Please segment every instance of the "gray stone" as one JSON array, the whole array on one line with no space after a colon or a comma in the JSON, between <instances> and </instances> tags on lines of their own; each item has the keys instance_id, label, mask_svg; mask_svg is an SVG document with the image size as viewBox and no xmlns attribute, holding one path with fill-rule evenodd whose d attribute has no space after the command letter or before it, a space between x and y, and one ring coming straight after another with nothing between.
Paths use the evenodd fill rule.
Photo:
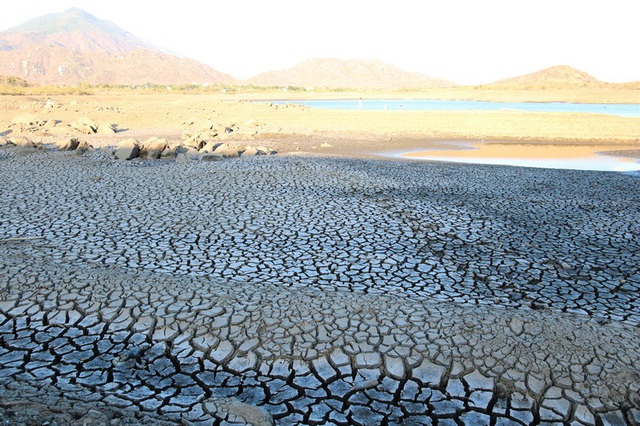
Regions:
<instances>
[{"instance_id":1,"label":"gray stone","mask_svg":"<svg viewBox=\"0 0 640 426\"><path fill-rule=\"evenodd\" d=\"M115 153L115 158L118 160L130 160L139 156L139 144L137 140L133 139L125 139L118 144L118 148Z\"/></svg>"},{"instance_id":2,"label":"gray stone","mask_svg":"<svg viewBox=\"0 0 640 426\"><path fill-rule=\"evenodd\" d=\"M97 129L96 127L95 133L103 135L111 135L116 133L117 131L117 126L113 124L102 122L104 123L101 123L97 124Z\"/></svg>"},{"instance_id":3,"label":"gray stone","mask_svg":"<svg viewBox=\"0 0 640 426\"><path fill-rule=\"evenodd\" d=\"M140 150L140 157L151 159L159 159L168 146L167 139L160 139L155 137L151 137L141 145Z\"/></svg>"},{"instance_id":4,"label":"gray stone","mask_svg":"<svg viewBox=\"0 0 640 426\"><path fill-rule=\"evenodd\" d=\"M69 125L74 129L84 134L95 134L98 129L98 125L94 121L87 117L83 117L73 122Z\"/></svg>"},{"instance_id":5,"label":"gray stone","mask_svg":"<svg viewBox=\"0 0 640 426\"><path fill-rule=\"evenodd\" d=\"M252 156L259 155L259 152L255 147L251 146L247 146L242 152L242 156Z\"/></svg>"},{"instance_id":6,"label":"gray stone","mask_svg":"<svg viewBox=\"0 0 640 426\"><path fill-rule=\"evenodd\" d=\"M76 138L67 138L69 139L62 140L56 143L56 147L60 150L74 150L79 147L80 141Z\"/></svg>"},{"instance_id":7,"label":"gray stone","mask_svg":"<svg viewBox=\"0 0 640 426\"><path fill-rule=\"evenodd\" d=\"M214 153L220 155L221 155L226 158L231 158L240 156L239 155L239 150L237 147L224 143L222 143L215 148Z\"/></svg>"}]
</instances>

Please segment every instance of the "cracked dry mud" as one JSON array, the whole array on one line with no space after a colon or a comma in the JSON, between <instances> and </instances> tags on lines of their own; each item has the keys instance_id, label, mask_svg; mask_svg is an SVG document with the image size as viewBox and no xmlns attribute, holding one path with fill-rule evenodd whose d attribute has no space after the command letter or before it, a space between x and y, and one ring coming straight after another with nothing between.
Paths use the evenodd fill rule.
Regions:
<instances>
[{"instance_id":1,"label":"cracked dry mud","mask_svg":"<svg viewBox=\"0 0 640 426\"><path fill-rule=\"evenodd\" d=\"M22 420L79 424L347 424L528 425L532 424L633 425L640 422L640 270L640 201L637 175L385 161L290 157L240 159L214 163L115 162L102 152L77 155L41 152L23 156L9 148L0 152L0 418L10 425Z\"/></svg>"}]
</instances>

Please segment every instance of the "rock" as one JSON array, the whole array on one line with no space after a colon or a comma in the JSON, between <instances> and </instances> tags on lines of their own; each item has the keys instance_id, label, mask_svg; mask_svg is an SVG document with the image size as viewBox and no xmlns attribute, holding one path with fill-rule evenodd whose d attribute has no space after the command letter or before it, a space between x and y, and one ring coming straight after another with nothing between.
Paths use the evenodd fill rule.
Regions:
<instances>
[{"instance_id":1,"label":"rock","mask_svg":"<svg viewBox=\"0 0 640 426\"><path fill-rule=\"evenodd\" d=\"M24 136L20 136L12 140L12 142L15 146L20 147L25 147L30 148L35 147L38 145L30 139Z\"/></svg>"},{"instance_id":2,"label":"rock","mask_svg":"<svg viewBox=\"0 0 640 426\"><path fill-rule=\"evenodd\" d=\"M199 159L200 155L199 151L191 147L179 146L175 149L176 155L176 162L186 162L192 160Z\"/></svg>"},{"instance_id":3,"label":"rock","mask_svg":"<svg viewBox=\"0 0 640 426\"><path fill-rule=\"evenodd\" d=\"M251 146L247 146L243 152L242 153L243 156L254 156L259 154L258 150L255 147Z\"/></svg>"},{"instance_id":4,"label":"rock","mask_svg":"<svg viewBox=\"0 0 640 426\"><path fill-rule=\"evenodd\" d=\"M74 134L73 129L69 125L65 124L59 124L57 123L53 125L49 126L48 124L53 122L54 120L47 122L47 124L43 128L47 134L51 135L60 136L68 136Z\"/></svg>"},{"instance_id":5,"label":"rock","mask_svg":"<svg viewBox=\"0 0 640 426\"><path fill-rule=\"evenodd\" d=\"M48 99L46 102L44 107L47 109L52 109L57 107L57 106L56 102L51 99Z\"/></svg>"},{"instance_id":6,"label":"rock","mask_svg":"<svg viewBox=\"0 0 640 426\"><path fill-rule=\"evenodd\" d=\"M176 153L179 154L183 154L190 158L194 158L199 156L199 151L191 147L180 146L176 148Z\"/></svg>"},{"instance_id":7,"label":"rock","mask_svg":"<svg viewBox=\"0 0 640 426\"><path fill-rule=\"evenodd\" d=\"M169 144L168 142L167 146L160 156L160 159L175 159L177 154L176 150L181 146L177 144Z\"/></svg>"},{"instance_id":8,"label":"rock","mask_svg":"<svg viewBox=\"0 0 640 426\"><path fill-rule=\"evenodd\" d=\"M223 144L218 145L214 151L215 154L217 154L221 155L226 158L238 157L239 155L239 151L237 148L225 143L221 143Z\"/></svg>"},{"instance_id":9,"label":"rock","mask_svg":"<svg viewBox=\"0 0 640 426\"><path fill-rule=\"evenodd\" d=\"M330 148L334 146L328 143L323 143L319 146L322 148Z\"/></svg>"},{"instance_id":10,"label":"rock","mask_svg":"<svg viewBox=\"0 0 640 426\"><path fill-rule=\"evenodd\" d=\"M80 141L76 138L70 138L63 140L59 141L56 143L56 147L60 150L68 151L73 150L75 150L79 145Z\"/></svg>"},{"instance_id":11,"label":"rock","mask_svg":"<svg viewBox=\"0 0 640 426\"><path fill-rule=\"evenodd\" d=\"M213 153L215 150L220 144L220 142L212 141L208 141L199 151L202 153Z\"/></svg>"},{"instance_id":12,"label":"rock","mask_svg":"<svg viewBox=\"0 0 640 426\"><path fill-rule=\"evenodd\" d=\"M139 142L134 139L125 139L119 143L117 151L115 153L115 158L118 160L129 160L138 157L139 153Z\"/></svg>"},{"instance_id":13,"label":"rock","mask_svg":"<svg viewBox=\"0 0 640 426\"><path fill-rule=\"evenodd\" d=\"M257 147L256 147L258 154L256 155L272 155L276 153L275 151L269 148L263 146L259 146Z\"/></svg>"},{"instance_id":14,"label":"rock","mask_svg":"<svg viewBox=\"0 0 640 426\"><path fill-rule=\"evenodd\" d=\"M83 117L69 125L73 128L79 131L84 134L95 134L98 129L98 125L92 120L87 117Z\"/></svg>"},{"instance_id":15,"label":"rock","mask_svg":"<svg viewBox=\"0 0 640 426\"><path fill-rule=\"evenodd\" d=\"M209 154L209 153L201 156L201 160L207 162L215 161L219 161L223 159L224 158L222 155L214 153Z\"/></svg>"},{"instance_id":16,"label":"rock","mask_svg":"<svg viewBox=\"0 0 640 426\"><path fill-rule=\"evenodd\" d=\"M201 149L202 149L206 142L203 140L198 136L194 137L190 137L184 141L184 146L193 148L199 151Z\"/></svg>"},{"instance_id":17,"label":"rock","mask_svg":"<svg viewBox=\"0 0 640 426\"><path fill-rule=\"evenodd\" d=\"M166 139L161 139L154 137L148 138L148 140L144 142L140 150L140 157L152 159L159 159L166 148L167 148L168 144Z\"/></svg>"},{"instance_id":18,"label":"rock","mask_svg":"<svg viewBox=\"0 0 640 426\"><path fill-rule=\"evenodd\" d=\"M117 132L117 125L106 123L99 123L95 132L95 133L104 135L113 134Z\"/></svg>"},{"instance_id":19,"label":"rock","mask_svg":"<svg viewBox=\"0 0 640 426\"><path fill-rule=\"evenodd\" d=\"M201 131L198 135L198 137L202 140L208 140L216 138L219 134L220 132L216 129L206 129L208 130Z\"/></svg>"},{"instance_id":20,"label":"rock","mask_svg":"<svg viewBox=\"0 0 640 426\"><path fill-rule=\"evenodd\" d=\"M37 124L39 121L34 115L30 114L23 114L17 116L13 118L12 123L14 124L31 126Z\"/></svg>"},{"instance_id":21,"label":"rock","mask_svg":"<svg viewBox=\"0 0 640 426\"><path fill-rule=\"evenodd\" d=\"M0 138L0 147L8 146L12 146L14 145L13 142L5 138Z\"/></svg>"},{"instance_id":22,"label":"rock","mask_svg":"<svg viewBox=\"0 0 640 426\"><path fill-rule=\"evenodd\" d=\"M78 145L75 150L77 154L82 154L91 149L93 149L93 146L87 142L85 141L81 141Z\"/></svg>"}]
</instances>

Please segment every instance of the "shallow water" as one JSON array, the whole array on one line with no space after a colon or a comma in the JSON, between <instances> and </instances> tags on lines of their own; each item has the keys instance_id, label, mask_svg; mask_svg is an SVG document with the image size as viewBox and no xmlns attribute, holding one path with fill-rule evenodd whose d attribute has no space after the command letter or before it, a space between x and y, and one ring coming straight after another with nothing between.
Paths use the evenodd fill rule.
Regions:
<instances>
[{"instance_id":1,"label":"shallow water","mask_svg":"<svg viewBox=\"0 0 640 426\"><path fill-rule=\"evenodd\" d=\"M638 146L576 145L555 145L479 143L450 142L448 148L439 147L407 152L393 153L392 156L422 160L469 163L474 164L488 164L560 169L606 171L631 172L640 171L640 160L624 156L623 151L628 150L638 150ZM616 155L616 150L622 154Z\"/></svg>"},{"instance_id":2,"label":"shallow water","mask_svg":"<svg viewBox=\"0 0 640 426\"><path fill-rule=\"evenodd\" d=\"M279 101L273 103L294 103L316 108L352 110L384 111L382 110L399 111L495 111L505 110L533 112L580 113L602 114L629 117L640 117L640 104L597 104L554 102L501 102L479 101L449 100L414 99L398 100L360 100L353 99L349 100L317 100Z\"/></svg>"}]
</instances>

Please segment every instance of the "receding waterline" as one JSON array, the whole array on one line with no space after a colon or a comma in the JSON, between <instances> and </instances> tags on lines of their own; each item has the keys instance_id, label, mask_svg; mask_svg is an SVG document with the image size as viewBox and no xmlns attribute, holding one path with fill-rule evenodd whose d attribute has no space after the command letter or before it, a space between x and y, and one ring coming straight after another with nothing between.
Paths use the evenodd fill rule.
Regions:
<instances>
[{"instance_id":1,"label":"receding waterline","mask_svg":"<svg viewBox=\"0 0 640 426\"><path fill-rule=\"evenodd\" d=\"M391 157L428 161L451 162L474 164L502 165L513 166L557 169L603 171L632 172L640 171L640 159L632 157L627 151L640 151L637 146L624 146L554 145L484 143L473 144L451 142L447 149L441 146L409 151L382 154Z\"/></svg>"},{"instance_id":2,"label":"receding waterline","mask_svg":"<svg viewBox=\"0 0 640 426\"><path fill-rule=\"evenodd\" d=\"M284 101L272 101L278 104L294 103L314 108L349 110L384 111L507 111L542 112L571 113L584 113L612 115L626 117L640 117L640 104L610 104L588 103L544 102L501 102L481 101L447 100L413 99L405 100L348 99L346 100L306 100Z\"/></svg>"}]
</instances>

